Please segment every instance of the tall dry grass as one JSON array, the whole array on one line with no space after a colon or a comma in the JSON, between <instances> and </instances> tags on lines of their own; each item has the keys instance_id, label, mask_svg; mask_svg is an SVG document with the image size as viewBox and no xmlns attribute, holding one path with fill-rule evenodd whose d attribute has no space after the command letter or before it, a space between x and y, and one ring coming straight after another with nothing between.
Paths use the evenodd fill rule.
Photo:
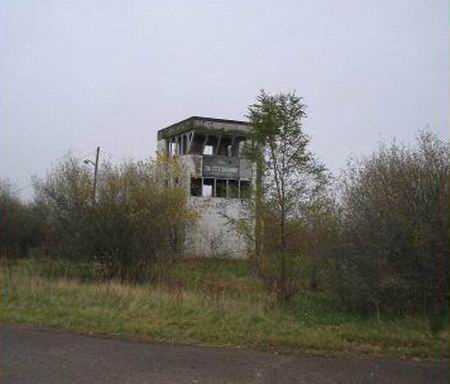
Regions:
<instances>
[{"instance_id":1,"label":"tall dry grass","mask_svg":"<svg viewBox=\"0 0 450 384\"><path fill-rule=\"evenodd\" d=\"M343 353L352 352L401 356L436 358L448 356L448 333L442 333L439 338L430 336L422 319L395 319L378 322L374 319L361 317L336 311L325 296L304 294L295 299L289 307L276 305L276 297L256 287L250 277L246 283L237 266L234 278L228 280L237 284L224 285L221 279L232 272L234 267L228 265L214 273L209 270L202 277L210 282L201 283L202 278L189 276L182 280L178 270L171 278L157 283L138 285L122 284L116 281L101 281L83 282L79 280L59 277L48 278L20 265L1 265L0 270L0 286L2 290L2 300L0 306L0 321L63 328L85 333L131 336L150 341L251 347L265 349L284 349L317 353ZM180 266L185 274L189 271L189 266Z\"/></svg>"}]
</instances>

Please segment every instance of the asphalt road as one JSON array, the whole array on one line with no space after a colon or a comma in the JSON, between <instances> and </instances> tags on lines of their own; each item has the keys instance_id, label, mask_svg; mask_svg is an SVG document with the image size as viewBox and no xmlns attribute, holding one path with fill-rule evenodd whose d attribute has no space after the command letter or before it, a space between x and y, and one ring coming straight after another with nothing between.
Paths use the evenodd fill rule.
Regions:
<instances>
[{"instance_id":1,"label":"asphalt road","mask_svg":"<svg viewBox=\"0 0 450 384\"><path fill-rule=\"evenodd\" d=\"M311 384L326 383L449 383L449 362L432 363L378 359L338 358L288 356L244 350L172 345L152 344L114 339L84 336L66 332L0 324L0 383L23 383L44 384L84 383L107 384L184 383L305 383Z\"/></svg>"}]
</instances>

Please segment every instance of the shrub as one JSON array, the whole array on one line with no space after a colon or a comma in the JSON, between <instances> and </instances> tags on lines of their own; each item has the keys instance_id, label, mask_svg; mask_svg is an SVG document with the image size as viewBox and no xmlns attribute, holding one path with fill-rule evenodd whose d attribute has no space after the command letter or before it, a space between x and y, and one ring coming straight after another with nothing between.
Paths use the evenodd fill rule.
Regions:
<instances>
[{"instance_id":1,"label":"shrub","mask_svg":"<svg viewBox=\"0 0 450 384\"><path fill-rule=\"evenodd\" d=\"M431 134L423 133L419 136L416 147L412 148L396 144L382 147L369 158L352 162L345 175L342 194L342 240L339 253L336 258L336 289L343 303L364 311L422 311L429 313L445 311L448 288L448 248L449 242L448 219L448 201L449 145Z\"/></svg>"},{"instance_id":2,"label":"shrub","mask_svg":"<svg viewBox=\"0 0 450 384\"><path fill-rule=\"evenodd\" d=\"M38 212L33 205L21 201L17 195L13 191L12 187L6 182L0 180L0 256L11 258L16 257L22 257L26 255L28 250L39 243L42 237L42 227L40 223Z\"/></svg>"},{"instance_id":3,"label":"shrub","mask_svg":"<svg viewBox=\"0 0 450 384\"><path fill-rule=\"evenodd\" d=\"M68 158L54 169L45 180L37 183L37 203L46 207L48 221L55 245L55 251L60 256L71 260L93 262L100 264L105 277L136 281L144 279L147 271L158 257L171 257L181 253L182 249L184 227L195 219L195 214L188 209L186 202L186 195L183 186L174 182L180 170L176 160L158 159L153 161L127 162L115 166L110 163L104 163L101 168L95 201L92 200L92 178L89 169L76 159ZM171 177L164 180L161 176L162 171Z\"/></svg>"}]
</instances>

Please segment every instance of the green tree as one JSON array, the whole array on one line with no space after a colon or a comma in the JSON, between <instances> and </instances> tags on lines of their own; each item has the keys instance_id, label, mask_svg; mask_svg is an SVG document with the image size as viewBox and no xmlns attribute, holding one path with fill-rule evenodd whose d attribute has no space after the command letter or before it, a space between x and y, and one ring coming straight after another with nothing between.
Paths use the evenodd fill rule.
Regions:
<instances>
[{"instance_id":1,"label":"green tree","mask_svg":"<svg viewBox=\"0 0 450 384\"><path fill-rule=\"evenodd\" d=\"M271 95L262 90L255 103L249 107L248 117L251 123L252 143L247 153L257 164L257 168L260 176L256 188L256 199L257 215L256 230L260 232L259 223L263 208L274 214L278 229L275 236L277 245L277 259L279 263L279 274L278 285L279 297L285 301L289 296L287 273L287 264L289 255L288 242L288 222L299 213L300 206L322 188L326 182L326 174L324 166L318 161L308 148L310 139L303 130L302 121L306 117L305 108L301 98L292 93ZM255 236L257 242L261 240L259 232Z\"/></svg>"}]
</instances>

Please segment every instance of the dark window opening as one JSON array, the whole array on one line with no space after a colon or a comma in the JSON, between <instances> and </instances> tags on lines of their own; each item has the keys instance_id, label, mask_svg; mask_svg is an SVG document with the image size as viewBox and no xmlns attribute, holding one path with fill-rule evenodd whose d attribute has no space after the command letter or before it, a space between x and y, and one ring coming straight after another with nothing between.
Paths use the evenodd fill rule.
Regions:
<instances>
[{"instance_id":1,"label":"dark window opening","mask_svg":"<svg viewBox=\"0 0 450 384\"><path fill-rule=\"evenodd\" d=\"M236 198L247 199L251 197L251 183L247 180L230 179L200 178L192 177L191 179L190 192L191 196L202 197L208 197L229 198L234 199Z\"/></svg>"},{"instance_id":2,"label":"dark window opening","mask_svg":"<svg viewBox=\"0 0 450 384\"><path fill-rule=\"evenodd\" d=\"M202 151L203 145L205 141L205 135L195 134L194 135L191 146L190 153L195 154L202 154Z\"/></svg>"},{"instance_id":3,"label":"dark window opening","mask_svg":"<svg viewBox=\"0 0 450 384\"><path fill-rule=\"evenodd\" d=\"M204 197L213 197L214 195L214 179L203 179L202 190L202 194L200 194Z\"/></svg>"},{"instance_id":4,"label":"dark window opening","mask_svg":"<svg viewBox=\"0 0 450 384\"><path fill-rule=\"evenodd\" d=\"M250 198L250 182L248 181L240 181L240 198L242 199L246 199Z\"/></svg>"},{"instance_id":5,"label":"dark window opening","mask_svg":"<svg viewBox=\"0 0 450 384\"><path fill-rule=\"evenodd\" d=\"M228 197L231 198L238 198L239 196L239 184L238 180L229 180L228 183Z\"/></svg>"},{"instance_id":6,"label":"dark window opening","mask_svg":"<svg viewBox=\"0 0 450 384\"><path fill-rule=\"evenodd\" d=\"M181 144L182 150L182 155L187 154L188 135L184 135L181 137L181 141L182 145Z\"/></svg>"},{"instance_id":7,"label":"dark window opening","mask_svg":"<svg viewBox=\"0 0 450 384\"><path fill-rule=\"evenodd\" d=\"M229 146L231 149L231 144L232 140L230 137L222 136L221 138L219 147L217 153L219 155L226 156L230 156L231 150L229 152Z\"/></svg>"},{"instance_id":8,"label":"dark window opening","mask_svg":"<svg viewBox=\"0 0 450 384\"><path fill-rule=\"evenodd\" d=\"M245 137L237 136L223 136L207 135L200 133L190 132L168 138L167 149L170 155L196 154L207 155L218 155L230 157L239 157L243 155L245 145L247 144Z\"/></svg>"},{"instance_id":9,"label":"dark window opening","mask_svg":"<svg viewBox=\"0 0 450 384\"><path fill-rule=\"evenodd\" d=\"M191 196L202 196L202 179L200 178L191 178Z\"/></svg>"},{"instance_id":10,"label":"dark window opening","mask_svg":"<svg viewBox=\"0 0 450 384\"><path fill-rule=\"evenodd\" d=\"M227 196L227 182L226 180L218 179L216 181L216 197L226 198Z\"/></svg>"},{"instance_id":11,"label":"dark window opening","mask_svg":"<svg viewBox=\"0 0 450 384\"><path fill-rule=\"evenodd\" d=\"M235 137L233 142L232 143L231 150L232 156L239 157L240 157L240 150L241 142L245 140L245 138L241 137Z\"/></svg>"}]
</instances>

